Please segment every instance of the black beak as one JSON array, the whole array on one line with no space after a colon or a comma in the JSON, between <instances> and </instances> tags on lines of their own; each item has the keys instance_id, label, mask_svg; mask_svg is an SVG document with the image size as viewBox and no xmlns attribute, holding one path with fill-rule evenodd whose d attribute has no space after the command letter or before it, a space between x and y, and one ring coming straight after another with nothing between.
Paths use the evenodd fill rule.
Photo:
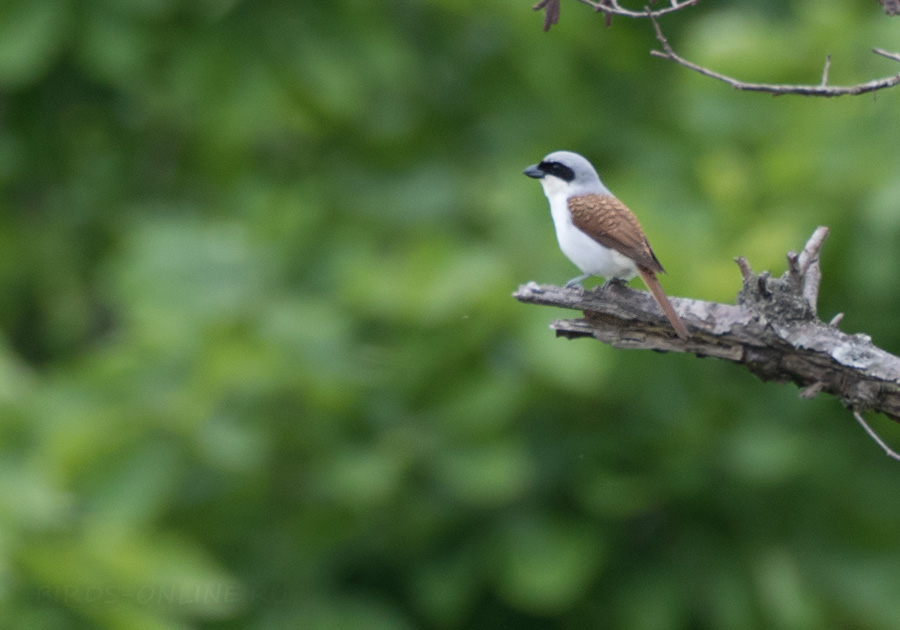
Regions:
<instances>
[{"instance_id":1,"label":"black beak","mask_svg":"<svg viewBox=\"0 0 900 630\"><path fill-rule=\"evenodd\" d=\"M530 166L524 170L524 174L529 177L537 179L541 179L545 176L545 172L540 169L539 165L535 164Z\"/></svg>"}]
</instances>

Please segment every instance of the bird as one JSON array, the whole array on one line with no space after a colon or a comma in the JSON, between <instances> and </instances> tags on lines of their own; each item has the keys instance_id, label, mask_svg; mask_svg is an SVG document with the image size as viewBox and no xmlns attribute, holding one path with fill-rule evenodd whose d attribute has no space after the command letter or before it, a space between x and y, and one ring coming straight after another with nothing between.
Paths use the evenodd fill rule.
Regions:
<instances>
[{"instance_id":1,"label":"bird","mask_svg":"<svg viewBox=\"0 0 900 630\"><path fill-rule=\"evenodd\" d=\"M563 253L582 271L581 275L567 282L566 287L574 287L592 275L604 277L609 281L627 281L639 274L679 337L686 339L690 336L682 320L675 312L655 274L665 271L650 246L642 227L631 210L610 192L602 182L592 164L582 155L569 151L554 151L545 156L540 162L525 169L523 174L539 180L548 200L558 242Z\"/></svg>"}]
</instances>

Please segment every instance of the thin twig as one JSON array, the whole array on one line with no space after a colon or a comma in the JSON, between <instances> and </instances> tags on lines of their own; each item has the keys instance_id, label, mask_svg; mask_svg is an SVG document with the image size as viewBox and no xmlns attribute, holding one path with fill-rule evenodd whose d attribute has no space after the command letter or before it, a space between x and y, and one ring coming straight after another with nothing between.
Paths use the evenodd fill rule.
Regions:
<instances>
[{"instance_id":1,"label":"thin twig","mask_svg":"<svg viewBox=\"0 0 900 630\"><path fill-rule=\"evenodd\" d=\"M739 256L734 259L739 268L743 278L745 282L746 281L750 280L754 275L751 267L748 262L744 256Z\"/></svg>"},{"instance_id":2,"label":"thin twig","mask_svg":"<svg viewBox=\"0 0 900 630\"><path fill-rule=\"evenodd\" d=\"M739 90L769 93L775 95L791 94L813 96L835 97L845 95L857 95L887 88L900 84L900 73L889 77L849 86L804 85L786 84L770 84L745 82L709 69L689 61L676 53L662 31L655 16L652 12L646 16L651 19L658 41L662 47L663 51L651 50L651 55L660 58L668 59L700 74L726 83ZM893 53L879 49L873 49L874 53L900 62L900 53Z\"/></svg>"},{"instance_id":3,"label":"thin twig","mask_svg":"<svg viewBox=\"0 0 900 630\"><path fill-rule=\"evenodd\" d=\"M886 51L880 48L876 48L872 51L877 54L896 61L900 61L900 53Z\"/></svg>"},{"instance_id":4,"label":"thin twig","mask_svg":"<svg viewBox=\"0 0 900 630\"><path fill-rule=\"evenodd\" d=\"M862 416L858 411L852 411L855 418L861 425L868 434L883 450L887 456L895 460L900 461L900 455L888 446L880 437L866 422Z\"/></svg>"},{"instance_id":5,"label":"thin twig","mask_svg":"<svg viewBox=\"0 0 900 630\"><path fill-rule=\"evenodd\" d=\"M819 264L819 255L824 242L830 232L826 226L820 226L814 232L797 259L797 266L802 285L802 295L810 307L813 315L817 314L817 307L818 295L821 279L821 272Z\"/></svg>"},{"instance_id":6,"label":"thin twig","mask_svg":"<svg viewBox=\"0 0 900 630\"><path fill-rule=\"evenodd\" d=\"M669 7L653 10L647 7L642 11L636 11L627 9L621 6L617 0L578 0L578 1L591 7L595 10L606 14L632 18L654 18L668 14L696 5L700 0L686 0L679 2L676 0L672 0Z\"/></svg>"},{"instance_id":7,"label":"thin twig","mask_svg":"<svg viewBox=\"0 0 900 630\"><path fill-rule=\"evenodd\" d=\"M829 74L831 62L831 54L827 55L826 54L826 58L823 70L822 77L820 85L821 87L825 87L827 85L828 81Z\"/></svg>"},{"instance_id":8,"label":"thin twig","mask_svg":"<svg viewBox=\"0 0 900 630\"><path fill-rule=\"evenodd\" d=\"M829 228L825 226L819 226L807 242L799 257L799 269L801 274L805 274L812 263L819 261L819 254L826 238L829 233Z\"/></svg>"},{"instance_id":9,"label":"thin twig","mask_svg":"<svg viewBox=\"0 0 900 630\"><path fill-rule=\"evenodd\" d=\"M802 388L798 394L799 397L805 399L813 399L821 392L825 385L822 381L817 381L803 388Z\"/></svg>"},{"instance_id":10,"label":"thin twig","mask_svg":"<svg viewBox=\"0 0 900 630\"><path fill-rule=\"evenodd\" d=\"M800 272L799 257L797 253L793 251L789 251L786 256L788 264L788 269L791 274L799 278L801 274Z\"/></svg>"}]
</instances>

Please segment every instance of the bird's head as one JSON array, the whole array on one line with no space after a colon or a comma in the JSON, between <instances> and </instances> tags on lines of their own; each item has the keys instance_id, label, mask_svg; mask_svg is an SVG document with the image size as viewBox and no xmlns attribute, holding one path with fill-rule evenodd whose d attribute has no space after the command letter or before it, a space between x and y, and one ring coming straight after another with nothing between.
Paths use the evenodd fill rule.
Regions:
<instances>
[{"instance_id":1,"label":"bird's head","mask_svg":"<svg viewBox=\"0 0 900 630\"><path fill-rule=\"evenodd\" d=\"M609 194L599 178L594 168L588 160L579 154L568 151L555 151L544 157L541 162L525 169L524 174L535 179L539 179L547 196L551 197L562 193L567 197L575 195L588 194Z\"/></svg>"}]
</instances>

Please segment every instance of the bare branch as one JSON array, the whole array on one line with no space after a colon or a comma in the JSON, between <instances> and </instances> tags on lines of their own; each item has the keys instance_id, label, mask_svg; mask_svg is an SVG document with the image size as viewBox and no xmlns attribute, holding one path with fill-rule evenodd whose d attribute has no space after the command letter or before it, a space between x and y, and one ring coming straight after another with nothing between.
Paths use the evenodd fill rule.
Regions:
<instances>
[{"instance_id":1,"label":"bare branch","mask_svg":"<svg viewBox=\"0 0 900 630\"><path fill-rule=\"evenodd\" d=\"M653 24L657 39L664 50L650 50L652 56L671 60L702 75L727 83L737 90L761 92L777 95L793 94L811 96L835 97L845 95L858 95L892 87L900 83L900 74L850 86L826 86L830 64L830 57L826 64L822 82L818 85L772 84L745 82L701 66L687 60L676 53L662 31L654 14L647 14ZM874 48L874 53L900 62L900 53L893 53Z\"/></svg>"},{"instance_id":2,"label":"bare branch","mask_svg":"<svg viewBox=\"0 0 900 630\"><path fill-rule=\"evenodd\" d=\"M820 227L812 236L797 259L798 272L805 268L806 274L793 278L791 270L776 278L765 272L754 275L746 261L739 265L744 279L735 305L673 297L669 300L692 334L688 340L679 339L649 293L610 283L589 292L531 283L521 286L513 296L522 302L549 305L583 311L583 318L554 321L551 326L559 336L570 338L591 337L615 347L677 352L716 357L744 365L761 379L797 383L807 397L821 391L837 396L850 408L862 412L874 409L900 422L900 358L873 345L870 337L863 334L849 335L837 329L835 319L829 325L816 318L816 300L819 275L810 278L811 270L819 274L818 255L828 230Z\"/></svg>"},{"instance_id":3,"label":"bare branch","mask_svg":"<svg viewBox=\"0 0 900 630\"><path fill-rule=\"evenodd\" d=\"M795 279L802 287L802 294L811 308L812 314L816 316L818 294L821 277L821 273L819 265L819 253L829 232L828 227L820 226L815 231L796 260L796 271L792 266L791 273L796 275Z\"/></svg>"},{"instance_id":4,"label":"bare branch","mask_svg":"<svg viewBox=\"0 0 900 630\"><path fill-rule=\"evenodd\" d=\"M636 11L627 9L621 6L617 0L578 0L578 1L591 7L598 12L601 12L607 15L614 15L631 18L654 18L678 11L696 5L700 0L685 0L680 2L676 0L671 0L670 6L656 10L652 10L646 6L643 11Z\"/></svg>"},{"instance_id":5,"label":"bare branch","mask_svg":"<svg viewBox=\"0 0 900 630\"><path fill-rule=\"evenodd\" d=\"M640 12L622 7L617 0L576 0L604 14L608 26L613 15L631 18L650 18L662 50L650 50L651 56L670 60L704 76L724 82L738 90L768 93L776 96L790 94L806 96L833 97L871 93L900 84L900 73L888 77L848 86L828 86L831 63L831 56L827 54L819 85L757 83L743 81L694 63L677 54L661 30L657 18L696 5L700 0L670 0L670 6L654 10L647 6ZM532 9L545 11L543 28L546 32L559 20L560 0L540 0ZM887 15L900 15L900 0L880 0ZM876 48L872 52L885 57L900 62L900 54Z\"/></svg>"},{"instance_id":6,"label":"bare branch","mask_svg":"<svg viewBox=\"0 0 900 630\"><path fill-rule=\"evenodd\" d=\"M893 52L882 50L884 49L876 48L872 51L877 54L896 61L900 61L900 53Z\"/></svg>"},{"instance_id":7,"label":"bare branch","mask_svg":"<svg viewBox=\"0 0 900 630\"><path fill-rule=\"evenodd\" d=\"M806 244L799 258L800 271L801 275L807 273L808 269L813 263L818 264L820 251L829 233L829 229L825 226L821 226L816 229L811 237Z\"/></svg>"},{"instance_id":8,"label":"bare branch","mask_svg":"<svg viewBox=\"0 0 900 630\"><path fill-rule=\"evenodd\" d=\"M642 11L629 10L621 6L617 0L577 0L589 6L598 12L604 13L606 17L606 25L610 27L610 18L615 15L632 18L641 18L656 17L672 13L697 4L700 0L671 0L669 7L653 10L646 8ZM552 25L558 23L560 12L560 0L541 0L531 8L536 11L545 10L543 30L548 31Z\"/></svg>"},{"instance_id":9,"label":"bare branch","mask_svg":"<svg viewBox=\"0 0 900 630\"><path fill-rule=\"evenodd\" d=\"M826 59L825 64L823 69L822 78L820 84L821 87L825 87L827 85L831 62L831 54L826 55Z\"/></svg>"},{"instance_id":10,"label":"bare branch","mask_svg":"<svg viewBox=\"0 0 900 630\"><path fill-rule=\"evenodd\" d=\"M858 411L853 411L853 415L860 424L872 439L882 448L886 455L895 460L900 461L900 454L891 449L872 428L871 428Z\"/></svg>"},{"instance_id":11,"label":"bare branch","mask_svg":"<svg viewBox=\"0 0 900 630\"><path fill-rule=\"evenodd\" d=\"M900 15L900 0L879 0L883 7L885 13L889 16L893 16Z\"/></svg>"},{"instance_id":12,"label":"bare branch","mask_svg":"<svg viewBox=\"0 0 900 630\"><path fill-rule=\"evenodd\" d=\"M734 259L739 268L741 272L744 281L747 282L750 278L754 276L752 269L749 264L745 257L741 256Z\"/></svg>"}]
</instances>

